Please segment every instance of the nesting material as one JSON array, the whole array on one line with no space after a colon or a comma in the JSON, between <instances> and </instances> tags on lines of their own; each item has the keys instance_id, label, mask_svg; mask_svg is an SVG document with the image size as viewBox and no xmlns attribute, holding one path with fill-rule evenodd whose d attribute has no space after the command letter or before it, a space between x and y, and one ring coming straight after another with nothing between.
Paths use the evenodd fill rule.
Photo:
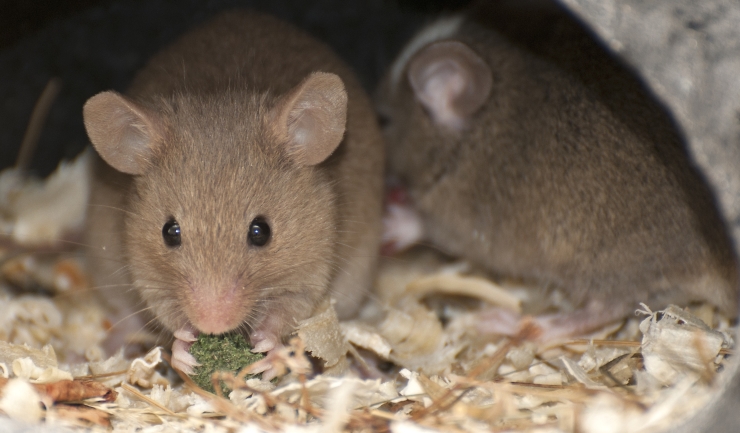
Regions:
<instances>
[{"instance_id":1,"label":"nesting material","mask_svg":"<svg viewBox=\"0 0 740 433\"><path fill-rule=\"evenodd\" d=\"M152 388L156 385L165 386L169 386L169 381L156 369L162 362L162 347L155 347L144 357L134 359L131 363L126 374L126 382L147 389Z\"/></svg>"},{"instance_id":2,"label":"nesting material","mask_svg":"<svg viewBox=\"0 0 740 433\"><path fill-rule=\"evenodd\" d=\"M348 343L342 334L339 322L332 301L328 300L318 307L316 313L311 317L299 323L297 327L297 334L304 344L307 351L316 358L322 360L323 373L337 376L346 373L349 367L346 355L349 349Z\"/></svg>"},{"instance_id":3,"label":"nesting material","mask_svg":"<svg viewBox=\"0 0 740 433\"><path fill-rule=\"evenodd\" d=\"M83 263L74 252L34 254L34 243L13 235L0 264L0 406L0 427L6 432L30 424L64 427L76 431L292 432L389 431L393 432L482 431L518 431L595 433L660 431L700 410L720 385L733 343L729 322L704 305L688 311L673 305L659 312L635 305L642 317L611 326L587 338L548 347L533 342L526 326L514 337L483 335L476 328L482 310L494 306L517 315L524 310L526 291L505 289L463 263L451 263L431 251L417 249L381 266L375 301L366 306L357 320L339 322L329 300L298 326L294 338L271 359L284 376L276 383L244 378L248 369L217 376L231 391L219 396L207 392L169 368L166 350L156 347L138 357L127 358L122 351L107 357L101 346L109 326L106 312L88 288ZM17 177L0 174L0 206L8 234L24 214L12 207L50 186L34 180L32 189L21 186ZM31 207L55 215L53 202ZM54 233L73 232L77 223L66 223ZM59 238L43 235L50 246ZM70 166L84 174L84 164ZM70 173L50 179L76 178ZM79 201L71 198L69 206L79 206Z\"/></svg>"},{"instance_id":4,"label":"nesting material","mask_svg":"<svg viewBox=\"0 0 740 433\"><path fill-rule=\"evenodd\" d=\"M22 379L11 379L4 384L2 398L0 398L0 408L9 418L30 424L38 423L42 419L43 411L39 403L41 398L38 392L26 381Z\"/></svg>"},{"instance_id":5,"label":"nesting material","mask_svg":"<svg viewBox=\"0 0 740 433\"><path fill-rule=\"evenodd\" d=\"M49 345L45 345L40 349L36 349L27 345L22 345L12 344L6 341L0 341L0 363L6 366L11 365L16 361L20 359L29 359L37 368L57 367L57 359L53 348Z\"/></svg>"},{"instance_id":6,"label":"nesting material","mask_svg":"<svg viewBox=\"0 0 740 433\"><path fill-rule=\"evenodd\" d=\"M91 152L84 152L70 163L62 162L56 171L44 181L27 177L23 170L9 169L0 173L0 205L2 209L0 222L4 234L20 245L29 246L40 246L57 245L63 238L71 233L81 230L84 222L89 189L89 172Z\"/></svg>"}]
</instances>

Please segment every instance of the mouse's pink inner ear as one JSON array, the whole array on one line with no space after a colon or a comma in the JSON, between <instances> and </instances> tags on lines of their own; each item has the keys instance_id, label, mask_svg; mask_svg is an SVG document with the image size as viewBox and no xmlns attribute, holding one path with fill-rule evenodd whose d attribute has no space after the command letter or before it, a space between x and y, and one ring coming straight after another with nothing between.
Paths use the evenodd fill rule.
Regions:
<instances>
[{"instance_id":1,"label":"mouse's pink inner ear","mask_svg":"<svg viewBox=\"0 0 740 433\"><path fill-rule=\"evenodd\" d=\"M334 151L341 142L345 131L347 112L347 94L342 80L336 75L331 73L315 72L310 75L301 83L277 101L271 117L271 126L290 157L299 165L313 165L321 163Z\"/></svg>"},{"instance_id":2,"label":"mouse's pink inner ear","mask_svg":"<svg viewBox=\"0 0 740 433\"><path fill-rule=\"evenodd\" d=\"M417 100L425 107L435 123L454 130L463 129L468 118L481 108L488 98L492 85L492 73L487 63L465 44L455 41L444 41L431 44L421 50L411 60L408 70L408 78Z\"/></svg>"},{"instance_id":3,"label":"mouse's pink inner ear","mask_svg":"<svg viewBox=\"0 0 740 433\"><path fill-rule=\"evenodd\" d=\"M142 107L114 91L107 91L95 95L86 102L83 108L84 123L89 137L95 149L106 162L114 168L122 172L135 175L142 174L148 167L153 148L160 140L157 127L159 121L156 114L149 112Z\"/></svg>"}]
</instances>

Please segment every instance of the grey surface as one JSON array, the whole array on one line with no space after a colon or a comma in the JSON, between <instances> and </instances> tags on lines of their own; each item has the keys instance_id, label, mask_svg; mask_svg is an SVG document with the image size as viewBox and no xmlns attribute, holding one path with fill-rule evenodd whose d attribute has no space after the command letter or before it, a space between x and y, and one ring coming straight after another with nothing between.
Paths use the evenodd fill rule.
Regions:
<instances>
[{"instance_id":1,"label":"grey surface","mask_svg":"<svg viewBox=\"0 0 740 433\"><path fill-rule=\"evenodd\" d=\"M737 250L740 243L740 88L740 2L733 0L698 1L694 0L560 0L587 23L606 44L637 70L658 98L664 102L680 125L688 143L689 151L713 188L733 236ZM729 367L732 379L721 387L711 403L683 426L675 428L674 432L740 432L740 373L736 358Z\"/></svg>"}]
</instances>

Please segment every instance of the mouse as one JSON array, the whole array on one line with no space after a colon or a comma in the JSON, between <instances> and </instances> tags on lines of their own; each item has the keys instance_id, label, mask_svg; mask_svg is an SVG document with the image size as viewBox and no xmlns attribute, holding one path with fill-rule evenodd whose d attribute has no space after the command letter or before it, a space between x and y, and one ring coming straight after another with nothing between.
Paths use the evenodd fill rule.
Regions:
<instances>
[{"instance_id":1,"label":"mouse","mask_svg":"<svg viewBox=\"0 0 740 433\"><path fill-rule=\"evenodd\" d=\"M710 303L729 318L736 316L738 278L735 253L711 192L689 158L673 120L621 63L610 57L585 31L548 6L532 25L512 25L503 13L488 10L478 9L441 18L420 31L399 54L376 93L376 107L387 142L387 171L391 179L384 239L398 249L423 241L450 255L467 259L497 277L516 279L536 288L556 289L565 294L573 310L535 316L539 340L546 341L583 334L622 319L641 303L660 309L670 304ZM514 335L525 318L494 309L481 314L480 330ZM519 17L536 15L529 9Z\"/></svg>"},{"instance_id":2,"label":"mouse","mask_svg":"<svg viewBox=\"0 0 740 433\"><path fill-rule=\"evenodd\" d=\"M137 296L150 317L174 335L171 366L190 374L198 363L187 350L198 335L240 331L248 334L254 352L274 353L298 322L310 316L317 304L331 295L339 318L353 317L371 288L378 255L382 216L384 145L371 102L351 70L328 46L301 30L271 16L251 11L235 10L221 14L190 31L154 56L137 74L125 94L107 90L88 99L83 108L84 126L97 156L89 214L89 257L95 285L113 287L111 296ZM269 370L263 373L263 380L272 378Z\"/></svg>"}]
</instances>

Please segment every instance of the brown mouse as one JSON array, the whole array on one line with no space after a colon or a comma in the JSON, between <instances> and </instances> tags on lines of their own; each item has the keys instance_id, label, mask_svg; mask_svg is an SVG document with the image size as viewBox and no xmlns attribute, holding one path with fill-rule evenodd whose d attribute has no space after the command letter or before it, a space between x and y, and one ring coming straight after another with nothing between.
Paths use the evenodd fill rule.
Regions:
<instances>
[{"instance_id":1,"label":"brown mouse","mask_svg":"<svg viewBox=\"0 0 740 433\"><path fill-rule=\"evenodd\" d=\"M353 316L371 286L379 244L382 192L383 144L370 101L347 66L324 44L288 24L262 14L232 10L191 31L155 56L138 74L125 96L108 90L89 99L84 107L84 122L92 144L100 157L91 204L91 258L96 284L132 284L145 302L150 314L176 335L172 365L188 373L196 363L187 351L197 332L217 334L237 329L248 331L254 350L267 353L276 347L297 322L309 316L317 303L331 294L340 317Z\"/></svg>"},{"instance_id":2,"label":"brown mouse","mask_svg":"<svg viewBox=\"0 0 740 433\"><path fill-rule=\"evenodd\" d=\"M529 35L522 27L510 26L505 36L491 27L488 14L480 13L444 18L421 31L404 49L378 91L377 109L385 121L389 172L403 183L420 220L422 239L455 256L464 257L501 276L519 278L539 287L555 287L567 294L577 310L570 314L539 317L543 339L582 333L622 318L641 301L656 309L671 303L709 302L731 317L736 313L738 276L728 235L709 190L689 161L672 121L627 72L571 24L545 19ZM402 225L391 225L391 236L408 232ZM489 322L484 328L496 329L498 325Z\"/></svg>"}]
</instances>

